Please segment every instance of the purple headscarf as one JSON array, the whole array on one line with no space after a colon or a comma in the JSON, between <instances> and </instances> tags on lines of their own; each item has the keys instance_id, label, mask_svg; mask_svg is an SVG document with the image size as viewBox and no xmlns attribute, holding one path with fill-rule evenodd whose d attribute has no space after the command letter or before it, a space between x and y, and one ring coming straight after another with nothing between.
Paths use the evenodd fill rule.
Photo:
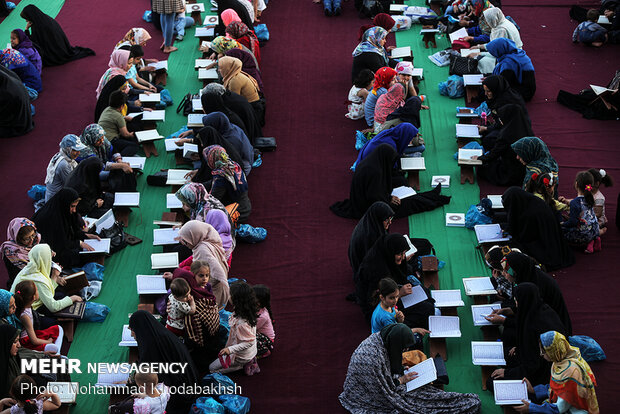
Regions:
<instances>
[{"instance_id":1,"label":"purple headscarf","mask_svg":"<svg viewBox=\"0 0 620 414\"><path fill-rule=\"evenodd\" d=\"M22 29L15 29L11 32L16 35L19 41L20 42L14 48L25 56L27 60L31 62L35 67L40 75L42 71L42 60L40 54L34 46L32 42L27 35Z\"/></svg>"},{"instance_id":2,"label":"purple headscarf","mask_svg":"<svg viewBox=\"0 0 620 414\"><path fill-rule=\"evenodd\" d=\"M244 50L235 48L237 49L232 49L225 52L226 56L237 58L242 61L242 71L248 74L253 77L256 81L260 90L263 90L263 85L261 75L259 70L253 57L249 53Z\"/></svg>"},{"instance_id":3,"label":"purple headscarf","mask_svg":"<svg viewBox=\"0 0 620 414\"><path fill-rule=\"evenodd\" d=\"M233 250L235 246L234 240L231 235L231 224L228 215L224 212L220 210L214 209L210 209L207 213L205 217L205 222L211 225L215 228L219 234L222 241L223 246L228 258Z\"/></svg>"}]
</instances>

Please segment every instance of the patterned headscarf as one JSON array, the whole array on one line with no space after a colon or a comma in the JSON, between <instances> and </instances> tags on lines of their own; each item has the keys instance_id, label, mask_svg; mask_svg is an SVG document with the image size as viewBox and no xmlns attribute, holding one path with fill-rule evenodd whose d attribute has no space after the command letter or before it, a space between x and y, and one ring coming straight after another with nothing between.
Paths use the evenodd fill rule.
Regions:
<instances>
[{"instance_id":1,"label":"patterned headscarf","mask_svg":"<svg viewBox=\"0 0 620 414\"><path fill-rule=\"evenodd\" d=\"M73 134L67 134L61 141L59 145L60 151L53 156L48 165L46 172L45 184L47 185L52 183L55 176L57 164L63 159L70 165L72 170L77 166L77 162L71 158L72 147L74 142L80 142L80 138Z\"/></svg>"},{"instance_id":2,"label":"patterned headscarf","mask_svg":"<svg viewBox=\"0 0 620 414\"><path fill-rule=\"evenodd\" d=\"M559 397L575 408L585 410L592 414L599 414L598 402L595 393L596 379L589 365L581 356L579 349L571 346L565 336L558 332L550 331L540 335L541 343L547 355L552 361L550 388L550 401L555 403Z\"/></svg>"},{"instance_id":3,"label":"patterned headscarf","mask_svg":"<svg viewBox=\"0 0 620 414\"><path fill-rule=\"evenodd\" d=\"M247 25L242 22L234 21L227 25L225 31L228 37L235 39L239 39L247 35L250 40L249 44L250 46L250 50L254 55L258 40L254 32L249 29Z\"/></svg>"},{"instance_id":4,"label":"patterned headscarf","mask_svg":"<svg viewBox=\"0 0 620 414\"><path fill-rule=\"evenodd\" d=\"M523 184L523 189L531 178L534 173L541 175L547 173L553 174L554 182L558 183L558 172L559 168L557 163L551 155L547 146L539 137L524 137L511 144L511 147L514 151L526 164L526 172Z\"/></svg>"},{"instance_id":5,"label":"patterned headscarf","mask_svg":"<svg viewBox=\"0 0 620 414\"><path fill-rule=\"evenodd\" d=\"M387 36L388 32L381 27L376 26L367 30L362 37L362 40L355 49L352 55L354 57L366 52L376 53L383 57L386 66L388 62L388 56L385 48L378 43Z\"/></svg>"},{"instance_id":6,"label":"patterned headscarf","mask_svg":"<svg viewBox=\"0 0 620 414\"><path fill-rule=\"evenodd\" d=\"M218 36L212 41L211 45L211 49L215 51L215 52L219 54L223 54L227 51L236 48L240 48L240 46L236 40L232 39L222 36Z\"/></svg>"},{"instance_id":7,"label":"patterned headscarf","mask_svg":"<svg viewBox=\"0 0 620 414\"><path fill-rule=\"evenodd\" d=\"M15 29L11 32L13 33L17 36L19 43L13 48L17 49L28 48L32 48L34 47L31 41L24 31L21 29Z\"/></svg>"},{"instance_id":8,"label":"patterned headscarf","mask_svg":"<svg viewBox=\"0 0 620 414\"><path fill-rule=\"evenodd\" d=\"M0 289L0 318L4 318L8 316L9 316L9 312L10 300L12 296L13 298L13 294L6 290L2 289Z\"/></svg>"},{"instance_id":9,"label":"patterned headscarf","mask_svg":"<svg viewBox=\"0 0 620 414\"><path fill-rule=\"evenodd\" d=\"M0 64L10 69L17 67L23 66L23 65L27 64L26 57L18 51L14 49L7 48L0 52Z\"/></svg>"},{"instance_id":10,"label":"patterned headscarf","mask_svg":"<svg viewBox=\"0 0 620 414\"><path fill-rule=\"evenodd\" d=\"M105 130L99 124L90 124L85 129L81 137L82 142L88 147L81 151L81 159L86 158L93 155L98 157L102 162L106 162L110 151L111 145L105 136ZM102 136L104 139L103 145L98 146L94 144L102 138Z\"/></svg>"},{"instance_id":11,"label":"patterned headscarf","mask_svg":"<svg viewBox=\"0 0 620 414\"><path fill-rule=\"evenodd\" d=\"M213 209L224 211L226 211L224 205L217 199L208 193L203 185L199 183L190 182L181 187L175 194L180 201L190 207L190 219L205 222L207 213Z\"/></svg>"},{"instance_id":12,"label":"patterned headscarf","mask_svg":"<svg viewBox=\"0 0 620 414\"><path fill-rule=\"evenodd\" d=\"M237 185L244 185L243 172L240 166L230 159L224 148L218 145L207 146L203 151L203 155L209 167L212 171L212 175L224 178L233 186L233 189L237 190Z\"/></svg>"},{"instance_id":13,"label":"patterned headscarf","mask_svg":"<svg viewBox=\"0 0 620 414\"><path fill-rule=\"evenodd\" d=\"M36 224L27 218L19 217L11 220L7 229L7 240L0 247L0 256L5 257L13 264L21 269L28 263L28 255L31 249L40 242L41 236L36 231ZM32 227L35 232L35 239L32 246L26 246L22 245L17 242L17 236L20 229L27 226Z\"/></svg>"},{"instance_id":14,"label":"patterned headscarf","mask_svg":"<svg viewBox=\"0 0 620 414\"><path fill-rule=\"evenodd\" d=\"M374 84L373 85L372 93L376 95L376 91L381 88L387 88L390 83L397 73L394 69L386 66L379 69L375 72Z\"/></svg>"},{"instance_id":15,"label":"patterned headscarf","mask_svg":"<svg viewBox=\"0 0 620 414\"><path fill-rule=\"evenodd\" d=\"M115 50L122 46L127 45L139 45L140 43L148 41L151 37L149 33L145 29L141 28L133 28L127 32L121 41L119 41L115 47Z\"/></svg>"},{"instance_id":16,"label":"patterned headscarf","mask_svg":"<svg viewBox=\"0 0 620 414\"><path fill-rule=\"evenodd\" d=\"M395 83L387 92L379 97L376 103L375 110L375 122L384 123L388 115L404 104L405 91L403 85L399 83Z\"/></svg>"}]
</instances>

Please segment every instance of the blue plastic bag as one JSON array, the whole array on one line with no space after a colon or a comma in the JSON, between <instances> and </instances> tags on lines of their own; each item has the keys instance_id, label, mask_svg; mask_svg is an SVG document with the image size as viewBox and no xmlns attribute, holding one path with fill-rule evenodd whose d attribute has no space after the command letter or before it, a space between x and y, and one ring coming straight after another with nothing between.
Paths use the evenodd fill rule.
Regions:
<instances>
[{"instance_id":1,"label":"blue plastic bag","mask_svg":"<svg viewBox=\"0 0 620 414\"><path fill-rule=\"evenodd\" d=\"M103 322L106 318L107 314L110 312L110 308L105 305L94 302L87 302L85 307L85 311L83 317L80 321L89 322Z\"/></svg>"},{"instance_id":2,"label":"blue plastic bag","mask_svg":"<svg viewBox=\"0 0 620 414\"><path fill-rule=\"evenodd\" d=\"M46 187L43 185L33 185L27 192L28 196L35 201L38 201L44 199L46 192Z\"/></svg>"},{"instance_id":3,"label":"blue plastic bag","mask_svg":"<svg viewBox=\"0 0 620 414\"><path fill-rule=\"evenodd\" d=\"M413 287L421 285L421 283L417 277L413 275L409 275L408 277L407 275L407 280L412 286Z\"/></svg>"},{"instance_id":4,"label":"blue plastic bag","mask_svg":"<svg viewBox=\"0 0 620 414\"><path fill-rule=\"evenodd\" d=\"M209 374L203 377L202 382L202 387L211 387L212 393L209 395L218 396L229 394L234 394L236 386L234 382L227 376L223 374L219 373L212 373L214 374Z\"/></svg>"},{"instance_id":5,"label":"blue plastic bag","mask_svg":"<svg viewBox=\"0 0 620 414\"><path fill-rule=\"evenodd\" d=\"M244 242L251 243L255 243L260 242L265 240L267 236L267 230L261 227L253 227L247 224L241 224L236 232L236 238Z\"/></svg>"},{"instance_id":6,"label":"blue plastic bag","mask_svg":"<svg viewBox=\"0 0 620 414\"><path fill-rule=\"evenodd\" d=\"M173 100L171 96L169 91L166 89L162 89L160 92L160 103L165 106L169 106L173 105Z\"/></svg>"},{"instance_id":7,"label":"blue plastic bag","mask_svg":"<svg viewBox=\"0 0 620 414\"><path fill-rule=\"evenodd\" d=\"M229 322L229 318L232 314L232 313L223 309L219 311L220 325L224 327L228 332L230 329Z\"/></svg>"},{"instance_id":8,"label":"blue plastic bag","mask_svg":"<svg viewBox=\"0 0 620 414\"><path fill-rule=\"evenodd\" d=\"M482 115L483 112L487 114L491 113L490 112L490 110L486 101L485 100L482 104L475 109L475 113L479 115Z\"/></svg>"},{"instance_id":9,"label":"blue plastic bag","mask_svg":"<svg viewBox=\"0 0 620 414\"><path fill-rule=\"evenodd\" d=\"M142 17L145 22L151 23L152 21L152 11L148 10L146 10L143 15L143 17Z\"/></svg>"},{"instance_id":10,"label":"blue plastic bag","mask_svg":"<svg viewBox=\"0 0 620 414\"><path fill-rule=\"evenodd\" d=\"M440 82L438 86L439 86L439 91L441 95L447 96L453 99L463 97L465 94L465 89L464 84L463 77L456 75L452 75L444 82Z\"/></svg>"},{"instance_id":11,"label":"blue plastic bag","mask_svg":"<svg viewBox=\"0 0 620 414\"><path fill-rule=\"evenodd\" d=\"M584 335L575 335L568 338L570 345L573 346L578 347L580 350L582 358L587 362L606 360L606 356L603 350L599 344L592 338Z\"/></svg>"},{"instance_id":12,"label":"blue plastic bag","mask_svg":"<svg viewBox=\"0 0 620 414\"><path fill-rule=\"evenodd\" d=\"M226 410L226 414L245 414L249 413L250 409L250 399L246 397L239 395L222 395L218 398Z\"/></svg>"},{"instance_id":13,"label":"blue plastic bag","mask_svg":"<svg viewBox=\"0 0 620 414\"><path fill-rule=\"evenodd\" d=\"M190 409L190 413L203 414L225 414L226 410L223 405L219 403L211 397L199 397Z\"/></svg>"},{"instance_id":14,"label":"blue plastic bag","mask_svg":"<svg viewBox=\"0 0 620 414\"><path fill-rule=\"evenodd\" d=\"M166 139L169 139L178 137L180 134L189 130L189 129L186 125L182 127L177 131L167 136ZM192 135L188 136L190 137L190 138L194 136ZM183 147L178 147L181 148Z\"/></svg>"},{"instance_id":15,"label":"blue plastic bag","mask_svg":"<svg viewBox=\"0 0 620 414\"><path fill-rule=\"evenodd\" d=\"M356 130L356 138L355 149L359 151L360 150L364 147L369 140L365 134L358 130Z\"/></svg>"},{"instance_id":16,"label":"blue plastic bag","mask_svg":"<svg viewBox=\"0 0 620 414\"><path fill-rule=\"evenodd\" d=\"M491 205L491 201L485 197L478 205L471 205L466 214L465 219L465 228L473 229L475 225L488 224L492 223L492 218L490 217Z\"/></svg>"},{"instance_id":17,"label":"blue plastic bag","mask_svg":"<svg viewBox=\"0 0 620 414\"><path fill-rule=\"evenodd\" d=\"M252 168L257 168L261 166L262 164L262 158L260 154L256 155L255 159L252 165Z\"/></svg>"},{"instance_id":18,"label":"blue plastic bag","mask_svg":"<svg viewBox=\"0 0 620 414\"><path fill-rule=\"evenodd\" d=\"M266 24L261 24L254 26L254 31L259 41L268 41L269 39L269 32Z\"/></svg>"},{"instance_id":19,"label":"blue plastic bag","mask_svg":"<svg viewBox=\"0 0 620 414\"><path fill-rule=\"evenodd\" d=\"M88 281L103 281L104 275L105 266L94 262L90 262L85 264L82 268L73 268L72 271L75 272L84 271Z\"/></svg>"},{"instance_id":20,"label":"blue plastic bag","mask_svg":"<svg viewBox=\"0 0 620 414\"><path fill-rule=\"evenodd\" d=\"M6 4L6 6L8 10L12 10L16 8L16 4L12 2L7 1Z\"/></svg>"}]
</instances>

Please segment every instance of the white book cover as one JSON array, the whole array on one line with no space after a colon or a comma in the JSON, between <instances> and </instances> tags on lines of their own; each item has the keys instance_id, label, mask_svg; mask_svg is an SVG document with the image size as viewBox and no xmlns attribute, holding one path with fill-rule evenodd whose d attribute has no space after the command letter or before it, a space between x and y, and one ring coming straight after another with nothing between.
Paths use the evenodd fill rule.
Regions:
<instances>
[{"instance_id":1,"label":"white book cover","mask_svg":"<svg viewBox=\"0 0 620 414\"><path fill-rule=\"evenodd\" d=\"M142 142L156 140L164 138L164 137L160 135L158 131L155 129L150 129L152 130L136 131L135 133L136 137L139 142Z\"/></svg>"},{"instance_id":2,"label":"white book cover","mask_svg":"<svg viewBox=\"0 0 620 414\"><path fill-rule=\"evenodd\" d=\"M77 391L79 387L79 382L47 382L47 390L58 395L60 399L61 404L71 404L76 402Z\"/></svg>"},{"instance_id":3,"label":"white book cover","mask_svg":"<svg viewBox=\"0 0 620 414\"><path fill-rule=\"evenodd\" d=\"M121 342L120 340L119 345L120 346L134 347L137 346L137 341L133 338L131 334L131 330L129 329L129 325L123 325Z\"/></svg>"},{"instance_id":4,"label":"white book cover","mask_svg":"<svg viewBox=\"0 0 620 414\"><path fill-rule=\"evenodd\" d=\"M166 184L169 185L182 185L187 184L188 180L185 176L191 170L189 170L168 169L168 175Z\"/></svg>"},{"instance_id":5,"label":"white book cover","mask_svg":"<svg viewBox=\"0 0 620 414\"><path fill-rule=\"evenodd\" d=\"M486 224L482 225L475 225L474 228L479 244L480 243L501 242L510 240L510 236L504 233L499 224Z\"/></svg>"},{"instance_id":6,"label":"white book cover","mask_svg":"<svg viewBox=\"0 0 620 414\"><path fill-rule=\"evenodd\" d=\"M165 147L167 152L172 152L177 150L175 149L180 149L181 147L177 145L176 144L176 140L177 142L178 138L172 138L168 139L165 139Z\"/></svg>"},{"instance_id":7,"label":"white book cover","mask_svg":"<svg viewBox=\"0 0 620 414\"><path fill-rule=\"evenodd\" d=\"M456 136L462 138L480 138L479 130L477 125L469 124L456 124Z\"/></svg>"},{"instance_id":8,"label":"white book cover","mask_svg":"<svg viewBox=\"0 0 620 414\"><path fill-rule=\"evenodd\" d=\"M147 66L154 67L156 71L157 70L167 70L168 66L167 64L167 60L163 60L165 61L160 61L148 64Z\"/></svg>"},{"instance_id":9,"label":"white book cover","mask_svg":"<svg viewBox=\"0 0 620 414\"><path fill-rule=\"evenodd\" d=\"M431 185L432 188L434 188L439 184L441 183L442 187L442 189L449 188L450 186L450 176L448 175L435 175L437 176L432 176Z\"/></svg>"},{"instance_id":10,"label":"white book cover","mask_svg":"<svg viewBox=\"0 0 620 414\"><path fill-rule=\"evenodd\" d=\"M494 380L493 383L495 403L498 405L521 405L523 404L522 400L528 400L528 396L526 383L522 380Z\"/></svg>"},{"instance_id":11,"label":"white book cover","mask_svg":"<svg viewBox=\"0 0 620 414\"><path fill-rule=\"evenodd\" d=\"M495 209L503 209L504 205L503 207L502 195L487 195L487 197L492 203L492 208Z\"/></svg>"},{"instance_id":12,"label":"white book cover","mask_svg":"<svg viewBox=\"0 0 620 414\"><path fill-rule=\"evenodd\" d=\"M425 170L425 159L422 157L404 157L400 158L401 164L401 169L406 171L407 170Z\"/></svg>"},{"instance_id":13,"label":"white book cover","mask_svg":"<svg viewBox=\"0 0 620 414\"><path fill-rule=\"evenodd\" d=\"M412 76L415 77L422 78L423 76L423 68L414 68L413 71Z\"/></svg>"},{"instance_id":14,"label":"white book cover","mask_svg":"<svg viewBox=\"0 0 620 414\"><path fill-rule=\"evenodd\" d=\"M165 280L162 276L158 275L136 275L137 286L137 290L138 294L166 294L167 292Z\"/></svg>"},{"instance_id":15,"label":"white book cover","mask_svg":"<svg viewBox=\"0 0 620 414\"><path fill-rule=\"evenodd\" d=\"M202 3L195 3L191 4L186 4L186 13L199 12L204 12L205 10L204 4Z\"/></svg>"},{"instance_id":16,"label":"white book cover","mask_svg":"<svg viewBox=\"0 0 620 414\"><path fill-rule=\"evenodd\" d=\"M218 78L218 73L216 69L216 68L207 69L203 68L199 68L198 73L198 79L201 80L217 80Z\"/></svg>"},{"instance_id":17,"label":"white book cover","mask_svg":"<svg viewBox=\"0 0 620 414\"><path fill-rule=\"evenodd\" d=\"M151 255L152 269L170 269L178 267L179 261L178 252L173 252L169 253L156 253Z\"/></svg>"},{"instance_id":18,"label":"white book cover","mask_svg":"<svg viewBox=\"0 0 620 414\"><path fill-rule=\"evenodd\" d=\"M143 112L143 118L141 118L145 121L165 121L165 110L155 110L151 111L147 111Z\"/></svg>"},{"instance_id":19,"label":"white book cover","mask_svg":"<svg viewBox=\"0 0 620 414\"><path fill-rule=\"evenodd\" d=\"M203 109L202 102L200 98L195 98L197 99L192 99L192 110L195 111L202 111Z\"/></svg>"},{"instance_id":20,"label":"white book cover","mask_svg":"<svg viewBox=\"0 0 620 414\"><path fill-rule=\"evenodd\" d=\"M136 169L144 169L144 166L146 161L146 157L139 157L133 156L135 157L123 157L122 160L124 162L129 163L130 167Z\"/></svg>"},{"instance_id":21,"label":"white book cover","mask_svg":"<svg viewBox=\"0 0 620 414\"><path fill-rule=\"evenodd\" d=\"M412 372L416 372L417 376L416 378L406 383L407 392L414 390L424 385L431 383L437 379L437 373L434 361L432 358L423 361L406 370L405 374Z\"/></svg>"},{"instance_id":22,"label":"white book cover","mask_svg":"<svg viewBox=\"0 0 620 414\"><path fill-rule=\"evenodd\" d=\"M217 62L215 61L217 60L210 59L195 59L195 68L205 68Z\"/></svg>"},{"instance_id":23,"label":"white book cover","mask_svg":"<svg viewBox=\"0 0 620 414\"><path fill-rule=\"evenodd\" d=\"M114 207L139 207L140 199L140 192L116 192L114 195Z\"/></svg>"},{"instance_id":24,"label":"white book cover","mask_svg":"<svg viewBox=\"0 0 620 414\"><path fill-rule=\"evenodd\" d=\"M184 158L188 158L192 156L193 155L198 155L198 145L189 143L184 143L183 148L183 156Z\"/></svg>"},{"instance_id":25,"label":"white book cover","mask_svg":"<svg viewBox=\"0 0 620 414\"><path fill-rule=\"evenodd\" d=\"M463 283L466 291L466 295L470 296L481 295L487 295L496 294L497 292L492 283L490 277L474 277L470 278L463 278Z\"/></svg>"},{"instance_id":26,"label":"white book cover","mask_svg":"<svg viewBox=\"0 0 620 414\"><path fill-rule=\"evenodd\" d=\"M616 92L616 90L612 90L605 87L593 85L589 85L596 95L599 95L603 93L608 91L611 92Z\"/></svg>"},{"instance_id":27,"label":"white book cover","mask_svg":"<svg viewBox=\"0 0 620 414\"><path fill-rule=\"evenodd\" d=\"M116 222L115 218L112 208L105 213L100 218L96 220L94 224L96 233L100 234L102 230L107 229L109 229Z\"/></svg>"},{"instance_id":28,"label":"white book cover","mask_svg":"<svg viewBox=\"0 0 620 414\"><path fill-rule=\"evenodd\" d=\"M431 315L429 318L429 325L430 337L433 338L461 337L460 325L459 323L460 321L458 316L440 316Z\"/></svg>"},{"instance_id":29,"label":"white book cover","mask_svg":"<svg viewBox=\"0 0 620 414\"><path fill-rule=\"evenodd\" d=\"M78 253L83 254L100 254L104 253L109 254L110 252L110 246L111 238L102 238L101 240L91 239L85 239L84 242L85 243L93 248L95 250L91 251L83 250Z\"/></svg>"},{"instance_id":30,"label":"white book cover","mask_svg":"<svg viewBox=\"0 0 620 414\"><path fill-rule=\"evenodd\" d=\"M206 114L189 114L188 117L187 124L188 128L195 127L201 127L203 126L203 122L202 120L205 115Z\"/></svg>"},{"instance_id":31,"label":"white book cover","mask_svg":"<svg viewBox=\"0 0 620 414\"><path fill-rule=\"evenodd\" d=\"M178 238L179 228L165 228L161 229L153 229L153 246L166 245L174 245L179 243L179 241L174 239Z\"/></svg>"},{"instance_id":32,"label":"white book cover","mask_svg":"<svg viewBox=\"0 0 620 414\"><path fill-rule=\"evenodd\" d=\"M203 22L204 25L207 26L213 27L219 24L219 19L217 15L208 15L210 16L206 16Z\"/></svg>"},{"instance_id":33,"label":"white book cover","mask_svg":"<svg viewBox=\"0 0 620 414\"><path fill-rule=\"evenodd\" d=\"M161 100L160 93L152 93L148 94L144 93L140 93L138 99L143 103L159 103Z\"/></svg>"},{"instance_id":34,"label":"white book cover","mask_svg":"<svg viewBox=\"0 0 620 414\"><path fill-rule=\"evenodd\" d=\"M411 46L405 46L403 47L398 47L393 49L391 55L392 58L399 58L408 57L412 56Z\"/></svg>"},{"instance_id":35,"label":"white book cover","mask_svg":"<svg viewBox=\"0 0 620 414\"><path fill-rule=\"evenodd\" d=\"M403 199L411 196L416 195L416 193L414 189L410 187L404 186L399 186L401 187L394 188L391 194L393 196L395 196L402 200Z\"/></svg>"},{"instance_id":36,"label":"white book cover","mask_svg":"<svg viewBox=\"0 0 620 414\"><path fill-rule=\"evenodd\" d=\"M457 289L453 290L431 290L431 296L435 301L435 307L441 308L444 307L458 307L465 306L461 296L461 291Z\"/></svg>"},{"instance_id":37,"label":"white book cover","mask_svg":"<svg viewBox=\"0 0 620 414\"><path fill-rule=\"evenodd\" d=\"M504 357L503 342L499 341L471 341L472 353L472 364L480 366L503 366L507 364Z\"/></svg>"},{"instance_id":38,"label":"white book cover","mask_svg":"<svg viewBox=\"0 0 620 414\"><path fill-rule=\"evenodd\" d=\"M467 30L464 28L460 28L460 29L456 31L449 34L449 38L451 43L455 42L454 41L468 36Z\"/></svg>"},{"instance_id":39,"label":"white book cover","mask_svg":"<svg viewBox=\"0 0 620 414\"><path fill-rule=\"evenodd\" d=\"M412 288L412 293L408 295L403 296L400 298L403 304L404 308L408 308L428 299L428 297L422 286L419 285Z\"/></svg>"},{"instance_id":40,"label":"white book cover","mask_svg":"<svg viewBox=\"0 0 620 414\"><path fill-rule=\"evenodd\" d=\"M409 6L402 4L390 4L390 8L389 11L392 12L404 12L407 8Z\"/></svg>"},{"instance_id":41,"label":"white book cover","mask_svg":"<svg viewBox=\"0 0 620 414\"><path fill-rule=\"evenodd\" d=\"M214 28L210 27L197 27L195 30L195 36L198 37L214 37Z\"/></svg>"},{"instance_id":42,"label":"white book cover","mask_svg":"<svg viewBox=\"0 0 620 414\"><path fill-rule=\"evenodd\" d=\"M463 213L446 213L446 226L451 227L464 227L465 225L465 214Z\"/></svg>"},{"instance_id":43,"label":"white book cover","mask_svg":"<svg viewBox=\"0 0 620 414\"><path fill-rule=\"evenodd\" d=\"M497 303L492 304L476 305L472 305L471 307L474 326L490 326L495 325L489 321L485 318L491 314L493 310L497 310L501 308L501 304Z\"/></svg>"},{"instance_id":44,"label":"white book cover","mask_svg":"<svg viewBox=\"0 0 620 414\"><path fill-rule=\"evenodd\" d=\"M166 208L171 209L179 209L183 206L181 201L176 197L175 193L170 193L166 195Z\"/></svg>"},{"instance_id":45,"label":"white book cover","mask_svg":"<svg viewBox=\"0 0 620 414\"><path fill-rule=\"evenodd\" d=\"M482 85L483 75L481 74L465 74L464 76L463 74L464 85L467 86L478 86Z\"/></svg>"},{"instance_id":46,"label":"white book cover","mask_svg":"<svg viewBox=\"0 0 620 414\"><path fill-rule=\"evenodd\" d=\"M417 252L417 248L413 245L408 235L405 234L404 236L406 240L409 247L409 250L405 252L406 257L409 257L413 255Z\"/></svg>"}]
</instances>

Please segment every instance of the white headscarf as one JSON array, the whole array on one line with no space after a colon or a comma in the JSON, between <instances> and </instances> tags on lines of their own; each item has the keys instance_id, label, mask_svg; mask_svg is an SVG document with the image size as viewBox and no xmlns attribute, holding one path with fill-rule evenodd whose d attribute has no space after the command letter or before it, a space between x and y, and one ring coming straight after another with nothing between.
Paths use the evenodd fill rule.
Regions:
<instances>
[{"instance_id":1,"label":"white headscarf","mask_svg":"<svg viewBox=\"0 0 620 414\"><path fill-rule=\"evenodd\" d=\"M499 38L506 38L512 40L515 44L517 48L522 49L523 45L519 32L515 25L513 23L506 19L501 9L493 7L495 8L489 8L483 11L484 18L486 22L491 29L490 38L491 41Z\"/></svg>"}]
</instances>

